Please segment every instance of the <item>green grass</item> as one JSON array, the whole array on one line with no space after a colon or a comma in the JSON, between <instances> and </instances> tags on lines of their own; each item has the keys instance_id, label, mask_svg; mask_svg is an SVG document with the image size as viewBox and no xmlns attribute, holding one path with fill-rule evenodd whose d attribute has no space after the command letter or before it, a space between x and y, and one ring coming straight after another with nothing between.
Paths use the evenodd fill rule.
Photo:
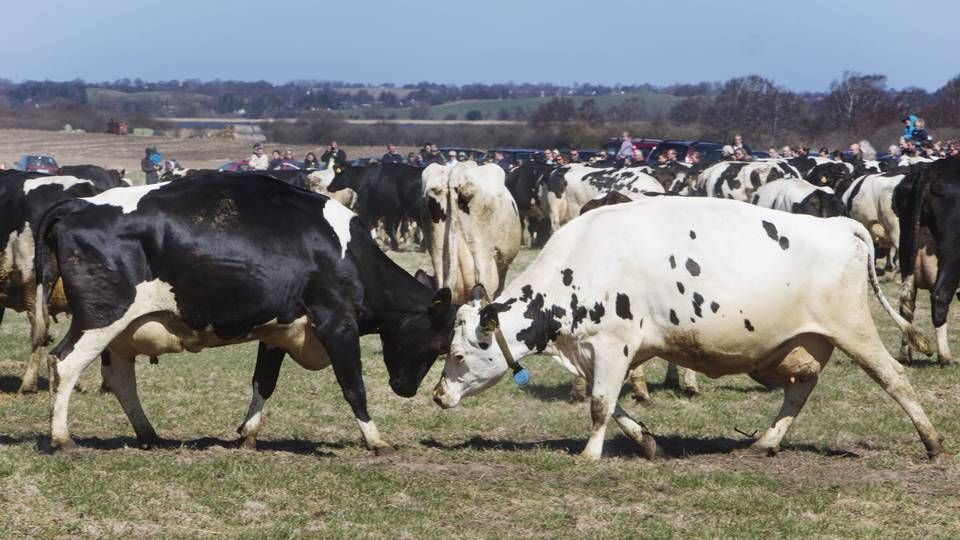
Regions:
<instances>
[{"instance_id":1,"label":"green grass","mask_svg":"<svg viewBox=\"0 0 960 540\"><path fill-rule=\"evenodd\" d=\"M371 412L384 436L399 448L395 455L379 458L367 451L331 371L308 372L288 360L282 371L276 394L267 404L259 451L242 451L234 448L235 430L246 409L256 349L252 344L161 357L159 366L140 360L138 378L143 405L161 436L174 442L172 450L135 450L132 430L114 397L95 392L99 375L93 367L81 379L86 392L73 394L70 430L83 449L69 454L48 455L38 449L48 430L49 395L14 395L29 345L24 316L7 312L0 337L0 537L240 537L244 538L343 537L727 537L785 536L870 537L960 536L960 466L931 466L906 415L861 371L838 353L786 438L784 451L774 459L731 453L747 433L766 427L779 407L780 392L766 392L745 376L701 380L702 395L687 400L659 387L664 365L656 360L647 367L656 405L643 408L624 399L624 404L654 431L670 459L646 462L611 421L603 460L585 464L575 455L585 444L589 422L588 405L566 403L570 377L550 360L533 358L524 362L534 375L531 387L520 391L507 381L449 411L439 410L429 397L441 367L435 365L416 398L400 399L389 391L377 337L363 339L364 367ZM928 414L954 451L960 434L960 372L924 364L908 372ZM874 301L874 317L891 352L900 344L894 325ZM408 269L429 266L423 253L390 254ZM926 296L920 295L917 319L931 338ZM536 253L523 251L513 271L528 264ZM895 298L895 283L884 284L888 297Z\"/></svg>"},{"instance_id":2,"label":"green grass","mask_svg":"<svg viewBox=\"0 0 960 540\"><path fill-rule=\"evenodd\" d=\"M485 119L496 120L500 109L506 109L512 116L518 107L529 113L533 111L541 104L549 101L553 97L537 97L503 100L469 100L453 102L430 107L429 117L440 121L451 114L462 120L470 110L479 110ZM619 95L595 96L563 96L570 98L578 108L585 100L594 99L598 108L604 110L622 103L628 99L636 97L644 102L649 114L654 115L659 112L665 113L682 98L668 94L649 92L651 93L634 93ZM411 108L385 108L380 111L386 117L393 115L398 119L410 119Z\"/></svg>"}]
</instances>

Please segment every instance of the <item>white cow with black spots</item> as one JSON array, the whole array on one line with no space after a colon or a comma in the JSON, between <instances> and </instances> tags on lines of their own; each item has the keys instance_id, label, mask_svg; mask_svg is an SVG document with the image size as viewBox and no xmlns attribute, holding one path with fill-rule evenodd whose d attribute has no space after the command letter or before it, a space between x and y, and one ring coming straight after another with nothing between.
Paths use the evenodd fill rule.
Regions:
<instances>
[{"instance_id":1,"label":"white cow with black spots","mask_svg":"<svg viewBox=\"0 0 960 540\"><path fill-rule=\"evenodd\" d=\"M870 174L857 178L840 197L848 209L849 216L864 225L870 233L875 245L889 250L886 260L886 270L893 270L899 248L900 232L899 218L894 211L892 204L894 191L907 175L903 173L882 173L880 174Z\"/></svg>"},{"instance_id":2,"label":"white cow with black spots","mask_svg":"<svg viewBox=\"0 0 960 540\"><path fill-rule=\"evenodd\" d=\"M776 452L785 433L816 384L835 347L843 351L901 405L914 424L931 459L943 455L942 439L927 417L901 367L884 348L870 313L869 294L871 288L890 317L924 350L929 344L889 305L876 280L870 234L857 222L844 218L822 219L774 211L731 201L669 197L644 199L591 211L570 223L549 241L538 258L489 305L477 300L459 308L454 326L454 336L442 376L434 391L434 400L446 409L494 384L521 358L536 353L551 355L566 367L590 379L592 431L583 456L599 459L609 416L650 455L655 447L652 437L617 404L627 370L656 356L714 377L745 372L763 383L784 387L784 402L773 424L752 446L766 453Z\"/></svg>"}]
</instances>

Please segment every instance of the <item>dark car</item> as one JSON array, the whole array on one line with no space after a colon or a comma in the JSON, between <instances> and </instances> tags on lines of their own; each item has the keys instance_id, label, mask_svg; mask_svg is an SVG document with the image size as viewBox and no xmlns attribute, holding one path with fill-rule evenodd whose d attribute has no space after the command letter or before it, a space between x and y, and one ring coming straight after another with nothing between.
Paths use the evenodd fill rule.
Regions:
<instances>
[{"instance_id":1,"label":"dark car","mask_svg":"<svg viewBox=\"0 0 960 540\"><path fill-rule=\"evenodd\" d=\"M14 165L14 169L29 172L37 172L49 174L57 174L59 170L59 166L53 157L44 155L23 155Z\"/></svg>"},{"instance_id":2,"label":"dark car","mask_svg":"<svg viewBox=\"0 0 960 540\"><path fill-rule=\"evenodd\" d=\"M673 149L677 151L678 160L682 161L686 161L690 153L694 151L699 151L702 163L713 163L721 160L723 156L722 150L724 146L722 143L702 141L665 140L660 143L650 153L648 157L648 163L652 164L656 164L659 156L668 150Z\"/></svg>"},{"instance_id":3,"label":"dark car","mask_svg":"<svg viewBox=\"0 0 960 540\"><path fill-rule=\"evenodd\" d=\"M504 159L514 166L518 166L532 159L542 159L542 151L534 149L512 148L499 148L495 149L490 149L486 151L486 158L493 161L495 152L500 152L504 155Z\"/></svg>"},{"instance_id":4,"label":"dark car","mask_svg":"<svg viewBox=\"0 0 960 540\"><path fill-rule=\"evenodd\" d=\"M233 161L227 162L221 165L216 169L219 171L245 171L249 170L249 165L247 160L241 160L237 161Z\"/></svg>"},{"instance_id":5,"label":"dark car","mask_svg":"<svg viewBox=\"0 0 960 540\"><path fill-rule=\"evenodd\" d=\"M467 154L469 158L471 158L478 163L483 163L486 158L486 152L478 149L458 147L439 147L440 153L446 158L449 152L453 151L458 155L462 152Z\"/></svg>"},{"instance_id":6,"label":"dark car","mask_svg":"<svg viewBox=\"0 0 960 540\"><path fill-rule=\"evenodd\" d=\"M634 138L631 141L634 149L642 150L644 155L648 155L662 141L658 139ZM606 151L607 155L611 157L615 157L621 146L621 138L611 138L601 146L602 150Z\"/></svg>"}]
</instances>

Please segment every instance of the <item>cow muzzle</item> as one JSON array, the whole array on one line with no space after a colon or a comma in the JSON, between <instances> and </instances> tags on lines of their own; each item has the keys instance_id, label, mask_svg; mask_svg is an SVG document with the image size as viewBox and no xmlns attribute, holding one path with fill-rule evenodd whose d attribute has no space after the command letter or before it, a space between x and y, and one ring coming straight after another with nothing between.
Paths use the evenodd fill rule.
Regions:
<instances>
[{"instance_id":1,"label":"cow muzzle","mask_svg":"<svg viewBox=\"0 0 960 540\"><path fill-rule=\"evenodd\" d=\"M433 401L439 406L444 409L452 408L458 405L460 399L453 398L446 391L443 378L441 379L434 388L433 395Z\"/></svg>"}]
</instances>

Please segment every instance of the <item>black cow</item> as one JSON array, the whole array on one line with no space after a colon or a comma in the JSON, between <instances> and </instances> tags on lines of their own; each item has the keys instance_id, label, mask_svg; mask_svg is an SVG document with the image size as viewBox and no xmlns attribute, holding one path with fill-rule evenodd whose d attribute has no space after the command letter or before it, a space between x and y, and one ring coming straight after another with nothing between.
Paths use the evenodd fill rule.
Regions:
<instances>
[{"instance_id":1,"label":"black cow","mask_svg":"<svg viewBox=\"0 0 960 540\"><path fill-rule=\"evenodd\" d=\"M18 392L27 393L36 391L38 372L47 335L45 331L41 332L34 316L36 300L36 285L34 273L33 255L37 226L44 213L60 201L95 195L107 189L121 185L119 178L98 167L92 166L83 166L72 170L85 176L46 175L38 173L17 171L5 173L0 181L0 322L5 308L18 312L26 312L31 327L32 341L32 353ZM52 296L51 313L63 313L67 307L60 288Z\"/></svg>"},{"instance_id":2,"label":"black cow","mask_svg":"<svg viewBox=\"0 0 960 540\"><path fill-rule=\"evenodd\" d=\"M797 169L805 180L819 187L830 187L836 193L842 193L846 191L853 179L853 165L845 162L840 162L818 157L796 157L786 161Z\"/></svg>"},{"instance_id":3,"label":"black cow","mask_svg":"<svg viewBox=\"0 0 960 540\"><path fill-rule=\"evenodd\" d=\"M549 237L551 232L550 228L549 207L546 199L547 181L555 166L532 160L524 163L506 175L506 186L516 202L521 221L521 227L529 233L531 246L542 247Z\"/></svg>"},{"instance_id":4,"label":"black cow","mask_svg":"<svg viewBox=\"0 0 960 540\"><path fill-rule=\"evenodd\" d=\"M233 174L209 173L183 181L111 191L88 200L64 201L45 215L36 252L38 289L46 293L59 273L62 278L73 317L68 333L53 351L59 380L54 397L51 437L54 448L73 446L66 424L70 394L83 369L102 351L110 352L110 366L103 371L144 447L159 441L140 406L134 374L133 358L260 340L251 407L239 430L246 446L254 446L264 401L271 395L285 353L311 371L330 365L357 420L368 448L380 452L392 448L382 440L368 413L361 368L360 335L379 333L392 389L401 396L412 396L438 355L444 352L450 341L454 311L448 288L435 293L385 256L353 213L322 195L303 191L265 176L247 175L241 183Z\"/></svg>"},{"instance_id":5,"label":"black cow","mask_svg":"<svg viewBox=\"0 0 960 540\"><path fill-rule=\"evenodd\" d=\"M124 186L123 177L126 170L119 170L107 169L94 165L70 165L61 167L57 175L64 176L76 176L74 177L90 180L101 191L115 187Z\"/></svg>"},{"instance_id":6,"label":"black cow","mask_svg":"<svg viewBox=\"0 0 960 540\"><path fill-rule=\"evenodd\" d=\"M903 282L900 290L901 313L908 321L912 320L917 288L930 289L931 312L937 338L938 362L943 366L953 362L948 343L947 320L949 306L960 282L960 158L954 157L926 164L914 165L894 190L893 209L900 219L900 239L898 255ZM907 363L913 359L908 342L901 346L901 361Z\"/></svg>"},{"instance_id":7,"label":"black cow","mask_svg":"<svg viewBox=\"0 0 960 540\"><path fill-rule=\"evenodd\" d=\"M396 235L401 225L410 221L417 222L422 218L423 198L421 178L422 168L407 165L390 163L364 166L353 166L337 167L334 179L326 189L332 193L349 187L357 193L357 213L362 221L372 228L382 221L393 250L400 250Z\"/></svg>"}]
</instances>

